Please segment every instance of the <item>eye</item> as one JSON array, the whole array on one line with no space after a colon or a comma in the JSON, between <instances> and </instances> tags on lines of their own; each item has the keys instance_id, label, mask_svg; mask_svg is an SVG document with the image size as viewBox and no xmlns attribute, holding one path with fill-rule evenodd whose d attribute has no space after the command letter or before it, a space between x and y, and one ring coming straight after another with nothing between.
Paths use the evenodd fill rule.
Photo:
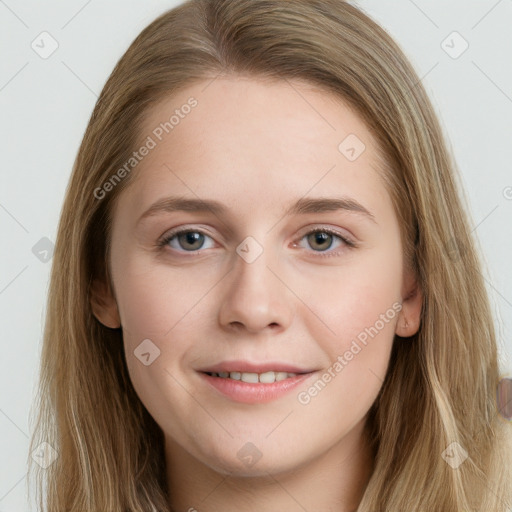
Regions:
<instances>
[{"instance_id":1,"label":"eye","mask_svg":"<svg viewBox=\"0 0 512 512\"><path fill-rule=\"evenodd\" d=\"M318 253L326 253L325 256L337 255L339 253L328 250L333 248L332 246L336 239L340 242L335 248L346 246L350 248L355 247L355 243L350 240L346 237L335 231L327 228L315 228L304 235L300 240L306 239L311 248ZM324 254L318 254L318 256L324 256Z\"/></svg>"},{"instance_id":2,"label":"eye","mask_svg":"<svg viewBox=\"0 0 512 512\"><path fill-rule=\"evenodd\" d=\"M201 230L193 229L180 229L182 230L173 231L165 235L157 244L160 249L169 246L176 251L194 253L202 249L214 248L213 239ZM330 250L337 239L339 244L333 248L346 247L351 248L355 247L355 243L334 230L319 227L309 231L298 240L300 241L306 238L309 245L318 256L334 256L340 253ZM204 246L206 238L212 241L210 246ZM300 246L295 242L294 247Z\"/></svg>"},{"instance_id":3,"label":"eye","mask_svg":"<svg viewBox=\"0 0 512 512\"><path fill-rule=\"evenodd\" d=\"M161 247L168 245L172 248L181 252L195 252L200 249L207 249L213 247L213 243L210 247L202 247L206 238L212 239L202 231L187 229L183 229L183 230L171 232L163 237L161 241L158 242L158 246Z\"/></svg>"}]
</instances>

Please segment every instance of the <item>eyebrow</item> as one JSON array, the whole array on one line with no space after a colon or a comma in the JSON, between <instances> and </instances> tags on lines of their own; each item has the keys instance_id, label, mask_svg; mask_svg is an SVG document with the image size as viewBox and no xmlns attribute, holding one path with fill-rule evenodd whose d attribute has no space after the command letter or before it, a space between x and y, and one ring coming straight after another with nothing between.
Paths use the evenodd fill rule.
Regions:
<instances>
[{"instance_id":1,"label":"eyebrow","mask_svg":"<svg viewBox=\"0 0 512 512\"><path fill-rule=\"evenodd\" d=\"M331 212L338 211L345 211L358 214L376 223L374 215L366 208L356 200L348 197L330 198L324 198L301 198L285 211L284 216ZM168 197L159 200L152 204L149 209L142 214L137 223L148 217L156 215L160 213L167 213L179 211L196 212L210 212L217 216L222 216L228 214L228 207L218 201L213 200L178 197Z\"/></svg>"}]
</instances>

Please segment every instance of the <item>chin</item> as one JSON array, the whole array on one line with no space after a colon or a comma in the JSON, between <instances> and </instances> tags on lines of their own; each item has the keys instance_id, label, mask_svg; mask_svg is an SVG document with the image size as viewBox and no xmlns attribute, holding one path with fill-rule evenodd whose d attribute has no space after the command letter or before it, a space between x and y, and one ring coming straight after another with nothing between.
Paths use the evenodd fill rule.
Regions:
<instances>
[{"instance_id":1,"label":"chin","mask_svg":"<svg viewBox=\"0 0 512 512\"><path fill-rule=\"evenodd\" d=\"M267 477L271 475L286 473L295 470L301 465L301 461L297 460L283 460L275 451L269 456L265 457L265 454L250 443L246 443L242 448L234 451L236 457L232 457L233 453L232 451L219 454L212 460L210 452L207 460L203 460L205 464L218 473L226 476L246 478L247 477Z\"/></svg>"}]
</instances>

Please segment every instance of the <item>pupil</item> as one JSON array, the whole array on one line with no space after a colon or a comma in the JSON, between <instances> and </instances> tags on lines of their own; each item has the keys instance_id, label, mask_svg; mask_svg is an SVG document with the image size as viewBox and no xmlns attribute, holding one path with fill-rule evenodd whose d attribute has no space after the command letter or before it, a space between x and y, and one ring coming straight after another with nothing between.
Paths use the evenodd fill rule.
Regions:
<instances>
[{"instance_id":1,"label":"pupil","mask_svg":"<svg viewBox=\"0 0 512 512\"><path fill-rule=\"evenodd\" d=\"M187 232L180 235L180 244L186 250L191 250L198 249L202 244L202 243L204 236L202 233L194 232ZM193 245L194 243L199 241L200 243L194 247L190 248L184 247L181 243L183 241L187 244Z\"/></svg>"},{"instance_id":2,"label":"pupil","mask_svg":"<svg viewBox=\"0 0 512 512\"><path fill-rule=\"evenodd\" d=\"M327 248L331 245L330 243L326 244L324 243L327 241L333 236L328 233L322 232L315 232L317 233L313 233L314 241L315 244L318 243L320 244L320 248Z\"/></svg>"}]
</instances>

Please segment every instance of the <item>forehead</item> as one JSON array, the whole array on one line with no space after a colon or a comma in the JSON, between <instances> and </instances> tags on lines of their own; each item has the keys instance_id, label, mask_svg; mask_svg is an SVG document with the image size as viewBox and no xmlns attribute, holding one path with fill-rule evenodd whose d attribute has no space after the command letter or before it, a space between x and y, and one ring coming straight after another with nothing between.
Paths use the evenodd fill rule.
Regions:
<instances>
[{"instance_id":1,"label":"forehead","mask_svg":"<svg viewBox=\"0 0 512 512\"><path fill-rule=\"evenodd\" d=\"M218 78L196 83L161 101L149 111L140 130L140 141L151 139L154 146L138 165L132 185L127 190L133 204L144 205L158 198L166 191L190 196L223 198L229 205L245 201L261 204L261 197L272 199L272 204L287 202L287 197L299 198L309 193L316 195L331 195L335 187L339 193L383 194L376 141L360 117L336 95L300 81L280 80L268 81L242 77Z\"/></svg>"}]
</instances>

